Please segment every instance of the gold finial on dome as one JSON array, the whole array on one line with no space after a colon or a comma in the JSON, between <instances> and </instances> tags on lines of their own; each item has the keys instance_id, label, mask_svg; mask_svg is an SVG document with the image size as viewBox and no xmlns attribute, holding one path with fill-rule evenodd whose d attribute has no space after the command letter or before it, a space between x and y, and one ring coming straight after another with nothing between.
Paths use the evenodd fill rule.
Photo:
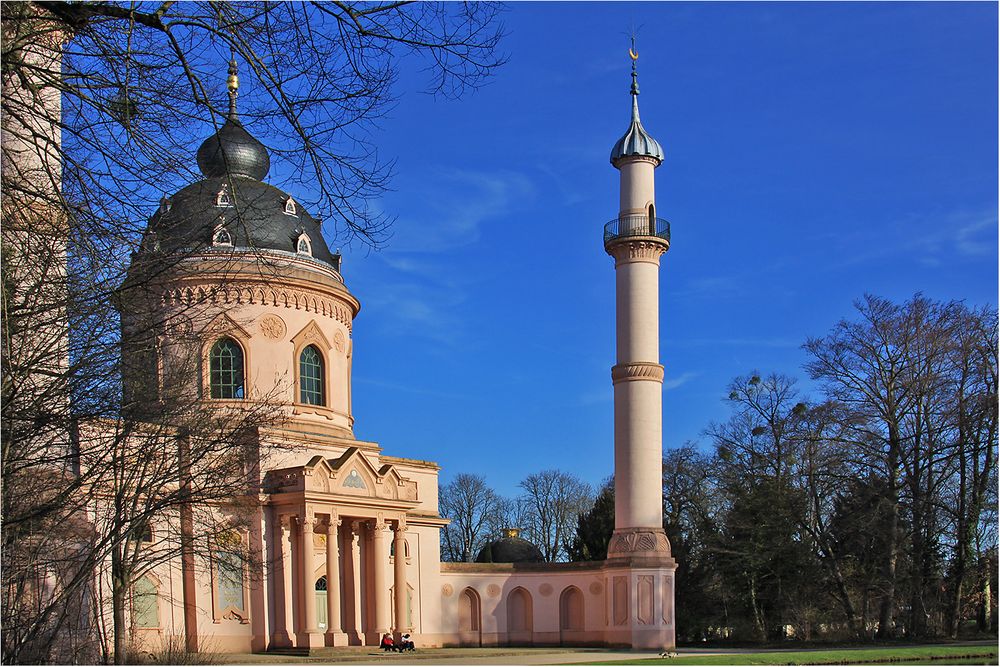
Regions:
<instances>
[{"instance_id":1,"label":"gold finial on dome","mask_svg":"<svg viewBox=\"0 0 1000 667\"><path fill-rule=\"evenodd\" d=\"M239 80L236 59L235 48L231 49L231 57L229 64L227 82L227 86L229 97L229 118L235 120L237 116L237 109L236 102L238 94Z\"/></svg>"},{"instance_id":2,"label":"gold finial on dome","mask_svg":"<svg viewBox=\"0 0 1000 667\"><path fill-rule=\"evenodd\" d=\"M504 538L519 538L520 529L518 528L504 528L502 532Z\"/></svg>"}]
</instances>

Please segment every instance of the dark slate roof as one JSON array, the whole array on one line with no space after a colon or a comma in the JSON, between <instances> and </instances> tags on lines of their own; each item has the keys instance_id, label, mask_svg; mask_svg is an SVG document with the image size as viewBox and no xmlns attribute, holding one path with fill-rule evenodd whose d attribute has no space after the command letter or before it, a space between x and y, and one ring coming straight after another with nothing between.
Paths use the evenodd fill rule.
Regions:
<instances>
[{"instance_id":1,"label":"dark slate roof","mask_svg":"<svg viewBox=\"0 0 1000 667\"><path fill-rule=\"evenodd\" d=\"M261 181L269 172L270 160L266 147L249 133L235 116L231 115L217 132L205 140L197 151L197 162L203 174L207 177L223 176L228 174L250 177Z\"/></svg>"},{"instance_id":2,"label":"dark slate roof","mask_svg":"<svg viewBox=\"0 0 1000 667\"><path fill-rule=\"evenodd\" d=\"M544 556L538 547L532 543L519 537L506 537L490 543L483 547L476 558L476 562L483 563L529 563L544 562Z\"/></svg>"},{"instance_id":3,"label":"dark slate roof","mask_svg":"<svg viewBox=\"0 0 1000 667\"><path fill-rule=\"evenodd\" d=\"M165 204L152 216L143 246L144 250L156 250L165 253L197 251L212 247L213 235L220 226L228 230L235 249L277 250L295 253L297 239L303 231L310 239L313 258L338 267L322 235L319 222L311 216L296 202L296 215L285 214L286 204L290 196L278 188L245 175L235 175L230 178L223 176L210 177L187 186L165 200ZM225 189L231 204L221 206L217 204L219 193Z\"/></svg>"}]
</instances>

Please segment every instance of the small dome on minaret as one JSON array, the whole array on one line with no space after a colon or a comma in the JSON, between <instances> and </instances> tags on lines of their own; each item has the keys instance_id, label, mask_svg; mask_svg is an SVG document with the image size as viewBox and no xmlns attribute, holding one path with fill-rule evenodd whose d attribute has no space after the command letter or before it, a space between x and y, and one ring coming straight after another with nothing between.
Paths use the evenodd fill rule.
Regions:
<instances>
[{"instance_id":1,"label":"small dome on minaret","mask_svg":"<svg viewBox=\"0 0 1000 667\"><path fill-rule=\"evenodd\" d=\"M638 102L639 89L637 80L636 61L638 56L634 49L634 40L633 47L629 52L632 62L632 82L631 86L632 106L631 122L625 134L617 141L612 150L610 158L612 164L623 158L633 156L642 156L654 158L658 164L663 161L664 155L661 145L644 129L640 120Z\"/></svg>"},{"instance_id":2,"label":"small dome on minaret","mask_svg":"<svg viewBox=\"0 0 1000 667\"><path fill-rule=\"evenodd\" d=\"M197 151L197 162L202 174L208 178L228 175L244 176L261 181L269 172L270 160L266 147L245 129L238 117L236 106L236 100L238 92L238 78L235 59L230 61L227 85L229 93L229 109L225 123L217 132L205 140Z\"/></svg>"}]
</instances>

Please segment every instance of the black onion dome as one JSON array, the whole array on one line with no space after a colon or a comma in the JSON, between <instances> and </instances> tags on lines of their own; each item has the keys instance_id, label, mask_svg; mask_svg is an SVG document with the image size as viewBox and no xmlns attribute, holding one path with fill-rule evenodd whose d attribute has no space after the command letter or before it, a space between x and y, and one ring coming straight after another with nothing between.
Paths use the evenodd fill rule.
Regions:
<instances>
[{"instance_id":1,"label":"black onion dome","mask_svg":"<svg viewBox=\"0 0 1000 667\"><path fill-rule=\"evenodd\" d=\"M536 563L544 561L544 556L536 545L524 539L513 535L491 542L482 548L476 558L476 562L483 563Z\"/></svg>"},{"instance_id":2,"label":"black onion dome","mask_svg":"<svg viewBox=\"0 0 1000 667\"><path fill-rule=\"evenodd\" d=\"M238 119L231 115L217 132L205 140L197 151L197 161L200 169L206 177L216 177L228 174L236 176L245 176L261 181L269 172L270 160L266 147L246 130Z\"/></svg>"},{"instance_id":3,"label":"black onion dome","mask_svg":"<svg viewBox=\"0 0 1000 667\"><path fill-rule=\"evenodd\" d=\"M151 217L142 249L168 254L199 251L214 248L220 250L276 250L296 254L299 237L304 233L308 238L312 258L340 269L322 234L320 224L295 201L289 206L290 195L271 185L245 176L228 177L221 176L207 178L187 186L165 200L158 211ZM228 232L228 244L222 245L212 242L221 228Z\"/></svg>"}]
</instances>

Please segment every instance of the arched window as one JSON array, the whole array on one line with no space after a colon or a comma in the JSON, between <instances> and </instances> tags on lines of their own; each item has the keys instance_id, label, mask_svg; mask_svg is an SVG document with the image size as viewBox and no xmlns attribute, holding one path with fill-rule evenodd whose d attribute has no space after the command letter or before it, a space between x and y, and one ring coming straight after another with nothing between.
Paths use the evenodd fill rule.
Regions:
<instances>
[{"instance_id":1,"label":"arched window","mask_svg":"<svg viewBox=\"0 0 1000 667\"><path fill-rule=\"evenodd\" d=\"M285 202L284 211L285 214L295 216L293 215L297 215L297 208L293 198L289 197Z\"/></svg>"},{"instance_id":2,"label":"arched window","mask_svg":"<svg viewBox=\"0 0 1000 667\"><path fill-rule=\"evenodd\" d=\"M210 396L214 399L244 399L244 359L243 352L239 345L232 338L221 338L212 346L209 356L210 384Z\"/></svg>"},{"instance_id":3,"label":"arched window","mask_svg":"<svg viewBox=\"0 0 1000 667\"><path fill-rule=\"evenodd\" d=\"M153 534L151 526L148 522L144 522L138 527L136 532L138 536L139 541L143 543L153 543Z\"/></svg>"},{"instance_id":4,"label":"arched window","mask_svg":"<svg viewBox=\"0 0 1000 667\"><path fill-rule=\"evenodd\" d=\"M231 206L232 202L230 195L227 190L225 184L221 190L217 193L216 198L216 206L222 207L226 207Z\"/></svg>"},{"instance_id":5,"label":"arched window","mask_svg":"<svg viewBox=\"0 0 1000 667\"><path fill-rule=\"evenodd\" d=\"M408 541L404 540L404 557L408 559L411 557L410 549ZM394 539L390 543L390 559L395 557L395 548L396 543Z\"/></svg>"},{"instance_id":6,"label":"arched window","mask_svg":"<svg viewBox=\"0 0 1000 667\"><path fill-rule=\"evenodd\" d=\"M324 366L323 359L316 347L311 345L302 350L299 361L300 403L312 405L325 405L324 386Z\"/></svg>"},{"instance_id":7,"label":"arched window","mask_svg":"<svg viewBox=\"0 0 1000 667\"><path fill-rule=\"evenodd\" d=\"M139 628L159 628L160 624L158 604L158 593L156 585L149 577L143 576L136 581L132 588L133 618L134 625Z\"/></svg>"},{"instance_id":8,"label":"arched window","mask_svg":"<svg viewBox=\"0 0 1000 667\"><path fill-rule=\"evenodd\" d=\"M656 235L656 222L654 205L650 204L648 208L648 217L649 231L650 235Z\"/></svg>"},{"instance_id":9,"label":"arched window","mask_svg":"<svg viewBox=\"0 0 1000 667\"><path fill-rule=\"evenodd\" d=\"M312 255L311 246L311 242L308 236L303 233L298 238L296 248L296 252L300 254Z\"/></svg>"}]
</instances>

